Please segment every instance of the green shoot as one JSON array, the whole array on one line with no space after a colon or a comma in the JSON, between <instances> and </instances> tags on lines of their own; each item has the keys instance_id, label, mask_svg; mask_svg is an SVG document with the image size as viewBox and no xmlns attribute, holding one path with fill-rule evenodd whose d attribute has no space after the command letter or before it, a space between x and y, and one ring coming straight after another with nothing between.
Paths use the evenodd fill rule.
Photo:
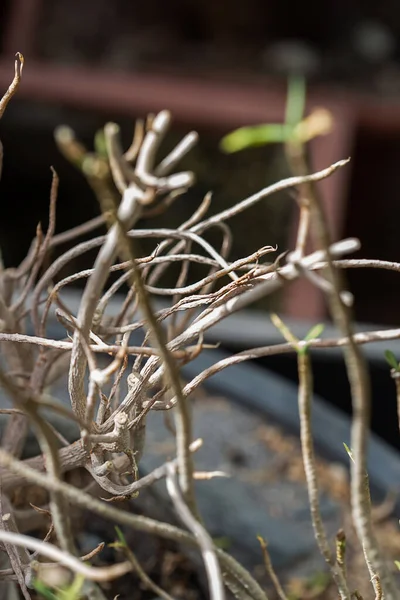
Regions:
<instances>
[{"instance_id":1,"label":"green shoot","mask_svg":"<svg viewBox=\"0 0 400 600\"><path fill-rule=\"evenodd\" d=\"M306 335L304 339L303 340L308 342L313 340L319 338L322 333L324 329L324 325L320 323L313 326Z\"/></svg>"},{"instance_id":2,"label":"green shoot","mask_svg":"<svg viewBox=\"0 0 400 600\"><path fill-rule=\"evenodd\" d=\"M400 366L398 361L397 361L395 356L392 351L388 350L386 350L384 354L386 360L390 367L396 371L400 371Z\"/></svg>"}]
</instances>

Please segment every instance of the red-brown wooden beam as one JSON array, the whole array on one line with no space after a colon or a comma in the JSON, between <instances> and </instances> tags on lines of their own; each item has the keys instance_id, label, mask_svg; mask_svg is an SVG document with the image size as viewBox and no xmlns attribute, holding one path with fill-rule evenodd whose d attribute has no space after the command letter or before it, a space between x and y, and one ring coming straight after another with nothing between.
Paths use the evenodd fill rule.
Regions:
<instances>
[{"instance_id":1,"label":"red-brown wooden beam","mask_svg":"<svg viewBox=\"0 0 400 600\"><path fill-rule=\"evenodd\" d=\"M97 69L71 67L31 61L26 55L26 63L21 84L18 92L18 96L45 102L61 104L78 108L117 113L132 116L167 109L181 122L223 129L269 120L276 121L282 120L284 114L285 90L276 86L261 85L255 86L198 77L194 78L168 74L118 73ZM0 85L4 90L13 76L13 61L1 59L0 64Z\"/></svg>"},{"instance_id":2,"label":"red-brown wooden beam","mask_svg":"<svg viewBox=\"0 0 400 600\"><path fill-rule=\"evenodd\" d=\"M35 56L37 33L37 27L41 14L43 6L43 0L11 0L8 12L6 25L2 43L2 48L4 56L14 56L16 52L21 52L26 58L31 59Z\"/></svg>"},{"instance_id":3,"label":"red-brown wooden beam","mask_svg":"<svg viewBox=\"0 0 400 600\"><path fill-rule=\"evenodd\" d=\"M351 107L336 106L332 104L329 108L334 117L334 130L326 137L321 137L311 142L311 148L312 170L318 171L343 158L351 157L353 148L355 133L355 119ZM351 175L351 162L328 178L317 184L321 197L332 239L337 240L342 236L347 209L349 183ZM303 277L288 285L283 298L283 309L286 314L296 318L311 320L318 319L325 319L327 315L326 302L323 293ZM293 221L290 243L291 248L295 247L298 222L298 214Z\"/></svg>"}]
</instances>

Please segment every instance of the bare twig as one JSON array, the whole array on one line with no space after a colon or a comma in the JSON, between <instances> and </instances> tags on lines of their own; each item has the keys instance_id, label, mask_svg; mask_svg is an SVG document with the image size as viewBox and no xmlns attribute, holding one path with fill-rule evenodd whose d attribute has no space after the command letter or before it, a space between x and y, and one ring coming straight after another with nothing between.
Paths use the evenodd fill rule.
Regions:
<instances>
[{"instance_id":1,"label":"bare twig","mask_svg":"<svg viewBox=\"0 0 400 600\"><path fill-rule=\"evenodd\" d=\"M129 561L118 563L108 567L91 567L73 556L46 542L21 534L0 530L0 540L6 542L36 551L41 555L46 557L66 567L92 581L106 582L120 577L131 570L131 565ZM36 566L40 574L40 563L34 566Z\"/></svg>"},{"instance_id":2,"label":"bare twig","mask_svg":"<svg viewBox=\"0 0 400 600\"><path fill-rule=\"evenodd\" d=\"M59 467L61 473L69 471L82 466L87 462L88 456L80 441L78 441L65 448L59 449ZM0 477L2 488L5 493L9 493L14 489L26 485L26 479L22 476L16 475L2 469L0 469ZM45 460L43 456L32 458L25 460L21 464L25 465L33 471L45 473L46 469Z\"/></svg>"},{"instance_id":3,"label":"bare twig","mask_svg":"<svg viewBox=\"0 0 400 600\"><path fill-rule=\"evenodd\" d=\"M81 225L79 225L71 229L55 235L52 238L50 246L53 248L57 246L70 241L76 238L84 235L91 232L101 226L105 224L105 219L103 215L99 215Z\"/></svg>"},{"instance_id":4,"label":"bare twig","mask_svg":"<svg viewBox=\"0 0 400 600\"><path fill-rule=\"evenodd\" d=\"M343 600L350 600L350 594L343 570L336 563L330 549L325 529L322 520L319 503L319 494L317 480L311 424L312 374L310 360L308 353L299 351L298 356L299 390L299 409L302 452L307 483L311 516L316 540L320 550L331 570L332 575L338 589L340 596Z\"/></svg>"},{"instance_id":5,"label":"bare twig","mask_svg":"<svg viewBox=\"0 0 400 600\"><path fill-rule=\"evenodd\" d=\"M350 159L345 159L333 164L329 167L318 172L308 175L304 175L292 177L282 180L266 188L237 204L233 207L216 214L195 226L191 230L195 232L201 232L204 228L208 227L212 224L227 220L249 208L264 198L277 192L309 182L316 182L324 179L330 176L337 170L346 165Z\"/></svg>"},{"instance_id":6,"label":"bare twig","mask_svg":"<svg viewBox=\"0 0 400 600\"><path fill-rule=\"evenodd\" d=\"M0 119L1 119L7 106L9 102L16 92L20 83L23 68L24 64L24 58L21 53L17 52L16 54L15 67L15 72L13 80L8 89L3 96L0 101Z\"/></svg>"},{"instance_id":7,"label":"bare twig","mask_svg":"<svg viewBox=\"0 0 400 600\"><path fill-rule=\"evenodd\" d=\"M233 558L217 549L197 516L193 489L194 480L227 475L219 471L194 472L192 461L192 420L187 397L206 378L227 367L252 358L296 351L298 355L301 437L313 525L319 547L330 568L342 599L350 600L341 539L337 538L336 555L332 552L321 520L311 427L312 378L309 352L319 349L344 347L354 403L353 440L356 464L352 469L352 503L353 515L377 598L395 599L391 578L373 536L368 486L364 477L361 491L360 469L364 469L369 409L368 379L359 348L360 344L400 338L400 329L354 334L347 309L352 297L343 291L335 268L371 267L400 271L400 264L383 261L342 260L345 255L359 248L358 240L350 239L331 244L314 184L348 163L343 160L320 172L308 176L302 143L289 148L295 176L277 183L215 215L206 217L212 197L208 194L193 215L178 228L133 229L139 218L165 210L195 180L191 173L170 174L197 140L197 133L189 133L157 167L156 155L171 118L166 111L137 124L131 149L124 153L120 142L119 127L111 122L95 140L96 153L89 153L69 128L60 128L55 136L63 154L82 171L98 198L103 216L55 237L55 202L58 179L53 178L48 231L44 237L39 227L27 257L17 269L0 269L0 343L7 360L7 369L0 371L0 380L15 406L2 412L10 414L6 447L19 455L30 423L37 433L43 455L24 462L0 449L0 476L3 494L31 482L50 492L51 517L62 550L42 542L15 534L14 540L29 549L35 543L53 559L86 576L81 569L89 569L92 579L106 580L105 572L82 564L99 550L78 560L69 523L67 501L125 525L200 549L204 560L212 599L221 600L224 596L223 581L240 600L266 600L266 596L254 579ZM206 346L202 341L208 329L231 314L300 277L305 277L325 293L343 337L336 339L308 339L303 343L279 323L288 343L250 349L218 362L183 387L180 377L180 366L194 359ZM273 264L259 262L273 248L265 247L246 257L229 261L232 235L226 221L274 192L299 186L300 221L295 252L279 256ZM176 457L140 479L137 464L144 450L146 422L149 411L174 409L176 436ZM129 497L164 477L177 514L192 533L120 509L110 503ZM86 468L95 482L112 495L105 503L60 480L62 473L79 466ZM53 247L87 233L106 222L109 233L78 244L55 260L36 283L41 267ZM72 446L46 419L43 407L70 419L80 427L81 439ZM129 549L123 548L129 560L106 572L111 577L134 568L145 585L157 595L172 599L153 583ZM45 387L67 367L72 411L55 402ZM93 267L60 279L60 270L84 253L99 248ZM82 279L88 279L77 310L70 310L59 294L64 287ZM66 329L67 338L52 340L46 334L48 317L53 313ZM171 265L181 263L176 285L167 287L160 278ZM135 244L138 239L155 240L150 255L141 258ZM154 312L149 294L171 297L168 307ZM116 312L108 305L124 283L130 288ZM265 562L280 599L286 599L264 547ZM217 228L223 237L216 248L204 239L210 228ZM15 571L21 582L34 566L31 559ZM310 226L319 249L306 255L307 242ZM131 333L140 329L145 333L140 346L129 345ZM206 266L204 275L193 282L191 263ZM29 318L37 335L26 335L25 323ZM107 288L110 273L123 271ZM129 355L135 356L131 373L129 360ZM42 562L40 569L55 568ZM3 577L16 577L4 570ZM35 287L28 303L29 290Z\"/></svg>"},{"instance_id":8,"label":"bare twig","mask_svg":"<svg viewBox=\"0 0 400 600\"><path fill-rule=\"evenodd\" d=\"M192 511L196 511L192 479L193 468L189 448L191 440L191 423L186 400L183 395L177 366L167 347L163 332L154 316L144 285L141 274L136 263L137 257L132 244L128 239L119 215L115 215L116 221L114 227L117 227L120 234L120 243L127 256L131 259L133 268L132 277L139 303L144 313L150 332L157 346L165 366L165 372L177 398L178 411L176 415L177 443L177 452L179 464L179 468L183 491L191 507ZM151 189L164 188L173 189L174 184L159 180L149 173L154 168L155 152L159 145L161 136L165 132L169 119L169 113L160 113L152 123L152 127L145 137L138 158L135 175L148 189L145 195L140 198L141 205L147 204L152 196ZM114 177L119 180L122 176L122 171L119 167L121 163L115 143L114 137L110 134L107 138L109 142L108 150ZM219 257L210 246L210 255ZM185 144L179 153L180 157L185 150ZM185 174L181 174L182 179Z\"/></svg>"},{"instance_id":9,"label":"bare twig","mask_svg":"<svg viewBox=\"0 0 400 600\"><path fill-rule=\"evenodd\" d=\"M261 536L257 536L258 540L260 544L263 556L265 568L273 584L277 594L280 600L289 600L283 589L280 582L278 577L273 567L270 556L268 551L266 542Z\"/></svg>"},{"instance_id":10,"label":"bare twig","mask_svg":"<svg viewBox=\"0 0 400 600\"><path fill-rule=\"evenodd\" d=\"M346 537L344 532L341 528L336 535L336 562L343 574L343 577L346 578L346 565L345 561L346 555Z\"/></svg>"},{"instance_id":11,"label":"bare twig","mask_svg":"<svg viewBox=\"0 0 400 600\"><path fill-rule=\"evenodd\" d=\"M100 501L64 482L49 477L32 469L28 466L17 460L7 453L0 449L0 465L4 468L9 469L25 478L29 481L49 490L61 492L71 502L122 525L132 527L140 531L151 533L174 541L187 543L193 546L197 545L196 539L190 534L185 532L174 526L118 509L110 505ZM219 549L215 550L224 570L255 600L267 600L265 594L258 584L245 569L230 556Z\"/></svg>"},{"instance_id":12,"label":"bare twig","mask_svg":"<svg viewBox=\"0 0 400 600\"><path fill-rule=\"evenodd\" d=\"M26 600L30 600L31 597L27 588L30 578L30 572L28 571L30 564L30 557L25 547L19 548L11 543L5 543L5 549L8 555L11 565L13 573L14 572L24 597ZM11 506L8 500L1 494L0 501L0 534L10 532L15 535L18 535L15 521L13 517Z\"/></svg>"},{"instance_id":13,"label":"bare twig","mask_svg":"<svg viewBox=\"0 0 400 600\"><path fill-rule=\"evenodd\" d=\"M54 434L48 423L40 416L37 410L37 405L32 396L24 394L9 378L5 373L0 370L0 382L2 387L8 392L16 406L23 409L34 427L42 451L45 456L47 469L53 479L57 480L60 476L59 458ZM64 497L57 491L51 493L50 503L54 525L60 545L66 550L70 552L74 552L74 545L71 532L69 514L67 510Z\"/></svg>"},{"instance_id":14,"label":"bare twig","mask_svg":"<svg viewBox=\"0 0 400 600\"><path fill-rule=\"evenodd\" d=\"M225 596L220 567L216 555L213 542L210 536L205 529L193 515L187 506L181 493L176 475L176 467L171 463L167 463L167 490L175 506L178 516L182 521L195 536L198 541L207 573L210 596L212 600L224 600Z\"/></svg>"},{"instance_id":15,"label":"bare twig","mask_svg":"<svg viewBox=\"0 0 400 600\"><path fill-rule=\"evenodd\" d=\"M131 563L132 567L137 573L145 588L151 591L164 600L174 600L171 596L156 584L146 573L138 560L135 555L129 547L121 531L117 529L117 533L120 540L120 542L114 543L113 546L120 549L125 553L128 560Z\"/></svg>"},{"instance_id":16,"label":"bare twig","mask_svg":"<svg viewBox=\"0 0 400 600\"><path fill-rule=\"evenodd\" d=\"M344 305L341 296L342 285L339 275L332 262L334 258L329 250L330 238L326 221L321 205L315 195L310 197L315 235L319 245L327 250L327 266L326 271L332 286L332 292L327 296L334 321L342 333L349 339L349 343L344 349L345 362L351 389L353 412L351 438L352 448L354 452L354 461L351 465L351 495L353 519L357 533L372 571L372 577L378 574L387 600L395 600L397 594L395 583L383 557L374 534L365 486L365 481L367 446L370 417L370 384L368 371L365 360L358 345L354 341L353 327L348 307ZM374 590L377 594L377 579L373 579Z\"/></svg>"},{"instance_id":17,"label":"bare twig","mask_svg":"<svg viewBox=\"0 0 400 600\"><path fill-rule=\"evenodd\" d=\"M400 432L400 373L392 368L391 373L391 375L395 383L396 391L397 411L399 430Z\"/></svg>"},{"instance_id":18,"label":"bare twig","mask_svg":"<svg viewBox=\"0 0 400 600\"><path fill-rule=\"evenodd\" d=\"M342 600L350 600L350 594L343 570L338 567L330 549L325 528L321 517L314 447L311 424L312 398L313 388L311 362L308 352L308 344L304 341L299 341L277 315L272 315L272 321L282 334L293 346L297 353L299 384L298 398L301 446L309 500L311 519L316 540L321 553L329 567Z\"/></svg>"},{"instance_id":19,"label":"bare twig","mask_svg":"<svg viewBox=\"0 0 400 600\"><path fill-rule=\"evenodd\" d=\"M49 248L51 240L55 230L56 222L56 206L58 194L59 180L58 176L54 169L52 169L52 180L50 196L49 223L45 238L39 248L29 276L26 283L25 287L20 294L17 301L12 305L11 310L16 313L24 304L29 292L31 289L41 268L47 252ZM33 323L37 331L39 327L39 322Z\"/></svg>"}]
</instances>

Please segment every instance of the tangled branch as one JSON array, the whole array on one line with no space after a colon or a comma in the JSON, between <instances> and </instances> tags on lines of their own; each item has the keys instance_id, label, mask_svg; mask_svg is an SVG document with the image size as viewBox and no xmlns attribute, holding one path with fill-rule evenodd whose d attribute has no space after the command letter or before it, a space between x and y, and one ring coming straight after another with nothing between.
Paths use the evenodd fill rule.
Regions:
<instances>
[{"instance_id":1,"label":"tangled branch","mask_svg":"<svg viewBox=\"0 0 400 600\"><path fill-rule=\"evenodd\" d=\"M292 352L299 353L299 403L303 450L314 527L319 546L331 568L341 599L350 600L346 569L335 564L318 507L318 491L310 425L311 381L308 351L332 347L345 349L354 400L352 498L354 519L376 589L382 589L386 600L394 599L392 579L374 538L365 482L365 464L369 405L368 384L359 346L375 341L400 338L400 329L353 334L349 309L353 296L340 284L339 269L372 267L400 271L400 264L343 258L361 247L357 239L329 241L320 205L310 186L346 166L346 159L315 174L301 172L266 188L216 215L206 216L212 204L208 194L190 219L177 228L137 228L139 218L165 209L195 183L192 172L173 172L198 139L193 131L156 165L156 156L170 123L170 113L164 111L137 126L132 146L124 153L116 124L107 124L103 132L107 157L86 150L67 128L57 130L57 142L64 155L81 169L99 200L102 216L66 232L55 235L58 177L54 171L50 197L49 226L44 235L39 227L26 259L16 268L0 269L0 349L4 360L0 380L14 407L3 412L9 416L0 451L1 493L8 504L11 490L31 482L44 488L50 495L50 512L59 547L24 535L13 529L0 529L0 540L4 542L11 562L11 575L18 578L26 598L36 563L27 551L31 549L91 581L107 581L134 569L149 588L170 597L149 579L131 551L121 541L127 560L109 567L90 567L78 555L66 502L74 503L121 524L199 548L206 570L212 599L223 600L226 585L240 597L264 600L268 597L251 575L228 555L217 549L202 523L196 507L193 481L221 474L195 474L191 458L199 443L192 441L191 393L210 376L232 365L262 356ZM183 386L179 368L197 357L204 348L204 333L221 320L303 276L324 291L343 334L339 339L296 340L283 328L288 342L244 351L216 363ZM295 251L268 261L267 257L278 250L266 245L247 256L230 262L231 235L227 221L275 192L295 187L307 196L307 203L301 201L301 229ZM65 473L83 466L109 502L132 498L143 488L165 478L169 496L182 523L191 533L166 524L125 512L62 481ZM176 457L141 478L138 466L146 446L146 421L150 411L172 409L175 416ZM63 415L79 427L79 439L70 445L48 421L44 409ZM92 268L60 279L60 271L73 260L92 249L99 249ZM42 454L25 461L19 460L28 435L28 425L34 426ZM70 407L65 408L50 395L49 387L61 377L68 378ZM69 306L64 290L80 279L86 282L76 314ZM0 103L0 117L19 83L23 61L19 55L14 82ZM176 285L162 287L160 279L177 262L181 266ZM218 251L204 237L212 227L219 227L224 239ZM147 256L140 256L135 242L144 238L154 240L154 250ZM48 334L50 320L56 319L65 330L64 339L52 339ZM80 235L94 231L101 223L108 223L108 233L79 243ZM306 255L304 242L314 226L319 248ZM49 251L67 242L73 246L48 265ZM159 311L153 308L152 295L163 296L170 304ZM129 344L133 331L143 331L142 345ZM107 308L113 296L119 299L117 314L109 315ZM193 263L205 270L195 283L191 278ZM108 285L111 273L121 272L114 284ZM18 554L16 547L25 548L25 555ZM129 291L119 293L125 283ZM274 581L281 596L284 590Z\"/></svg>"}]
</instances>

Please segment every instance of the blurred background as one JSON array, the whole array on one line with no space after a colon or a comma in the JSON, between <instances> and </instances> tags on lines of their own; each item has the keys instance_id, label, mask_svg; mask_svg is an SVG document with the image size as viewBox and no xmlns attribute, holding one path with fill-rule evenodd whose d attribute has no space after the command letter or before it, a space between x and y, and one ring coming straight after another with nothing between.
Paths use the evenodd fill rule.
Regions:
<instances>
[{"instance_id":1,"label":"blurred background","mask_svg":"<svg viewBox=\"0 0 400 600\"><path fill-rule=\"evenodd\" d=\"M165 108L172 112L174 123L163 153L191 128L200 132L200 142L181 167L195 171L198 182L188 195L177 200L166 216L156 218L153 226L177 225L189 217L209 190L214 191L212 211L219 211L290 174L281 145L270 145L229 155L222 153L219 142L225 134L240 126L283 121L288 78L294 74L304 76L307 83L307 109L324 106L334 117L334 131L311 142L310 159L313 170L321 169L349 155L352 163L319 185L334 238L350 235L362 239L361 257L400 261L400 3L396 0L304 0L300 3L287 0L7 0L1 0L0 5L0 89L5 92L12 78L15 51L23 52L26 60L21 85L0 123L0 137L4 146L4 166L0 187L1 201L0 242L6 266L17 265L24 257L40 220L46 228L52 164L60 176L57 231L63 231L99 214L97 201L82 175L61 156L54 140L54 129L63 123L73 128L78 138L92 149L94 136L109 120L119 122L126 148L131 142L135 120ZM232 260L248 254L265 245L277 245L280 253L293 247L298 214L292 196L286 192L268 198L230 223L234 236ZM400 276L390 271L352 270L345 274L356 299L355 314L358 323L397 325ZM393 383L380 346L368 355L372 368L373 393L380 399L374 404L373 429L393 445L399 446ZM326 307L319 291L301 280L255 308L274 308L288 318L314 323L328 319ZM315 378L315 391L347 412L351 405L346 373L340 355L319 354ZM262 321L238 321L216 336L232 351L279 340L279 336L263 314ZM266 366L297 381L295 356L269 358ZM59 276L93 265L93 255L87 254Z\"/></svg>"},{"instance_id":2,"label":"blurred background","mask_svg":"<svg viewBox=\"0 0 400 600\"><path fill-rule=\"evenodd\" d=\"M39 220L46 224L52 164L61 177L57 228L59 232L98 214L97 202L80 174L73 169L58 152L52 135L56 126L67 123L90 148L95 133L110 119L120 123L127 146L130 142L135 118L166 108L173 112L174 124L167 146L192 127L200 132L200 143L184 165L197 173L198 183L187 197L178 201L168 217L170 225L186 219L209 189L214 191L213 211L225 207L289 174L282 149L274 145L225 156L218 147L222 135L242 125L283 121L287 77L294 73L306 76L309 107L326 106L334 116L335 126L332 134L314 141L311 148L312 168L318 169L351 155L351 165L320 185L334 236L354 235L362 238L362 257L398 260L400 252L399 220L400 158L400 4L394 0L343 0L291 2L287 0L146 0L3 0L0 4L0 87L5 91L12 77L15 51L23 52L26 62L21 85L0 125L0 133L5 149L5 161L1 183L2 213L0 240L6 265L16 265L24 256ZM267 244L277 244L281 252L291 246L297 215L292 198L286 192L266 200L232 223L235 241L233 259ZM391 324L397 322L399 279L393 272L349 271L349 284L356 297L357 321ZM288 293L268 301L288 315L313 320L327 317L320 293L303 282Z\"/></svg>"},{"instance_id":3,"label":"blurred background","mask_svg":"<svg viewBox=\"0 0 400 600\"><path fill-rule=\"evenodd\" d=\"M317 171L351 155L351 163L318 185L333 237L358 236L363 246L357 257L400 261L400 0L0 0L0 98L13 78L15 53L19 51L26 57L21 84L0 122L0 138L4 147L4 163L0 183L0 245L5 266L16 266L25 257L39 221L47 228L52 165L60 177L56 232L64 231L99 214L98 201L81 173L60 154L53 133L59 125L69 125L88 148L108 120L120 124L125 148L131 144L135 120L164 109L172 112L173 125L160 153L161 157L189 130L199 131L200 141L180 166L196 173L197 183L185 196L178 198L167 213L152 219L153 227L178 226L194 212L207 192L213 190L211 212L220 211L290 174L283 147L275 143L226 155L219 145L224 135L240 126L284 122L288 80L294 75L306 78L308 111L321 106L332 112L333 130L310 144L310 167ZM236 543L252 567L260 561L251 554L255 537L268 523L267 536L275 566L274 545L293 562L293 547L303 561L311 550L298 542L308 541L307 499L285 474L301 468L298 446L285 443L298 427L296 354L270 356L222 371L195 405L197 434L207 438L211 464L236 465L235 476L226 482L239 487L205 487L204 502L217 524L210 532L223 543ZM270 322L266 309L276 309L297 336L303 337L313 324L329 321L326 305L320 291L302 279L256 305L251 313L235 315L207 334L220 347L197 358L212 362L239 350L282 342L282 336ZM341 350L313 352L315 434L332 467L319 472L333 483L345 480L339 464L349 464L338 419L352 412L350 390ZM390 446L391 462L380 451L370 455L371 487L382 495L394 487L398 504L398 452L400 448L395 386L383 353L389 347L400 361L400 340L364 347L370 368L373 399L371 427L385 450ZM267 198L229 222L233 233L232 261L252 253L264 245L278 245L278 254L293 248L298 216L296 204L289 190ZM359 328L399 327L400 274L384 270L350 269L346 274L349 289L355 294L355 317ZM82 541L89 530L98 536L86 539L87 551L103 540L114 541L114 528L107 536L92 516L82 524ZM147 451L159 465L161 453L167 452L160 429L166 430L161 420ZM94 254L86 253L59 273L60 278L93 265ZM322 507L324 520L337 518L332 487ZM156 495L142 498L144 515L163 508ZM159 543L144 558L154 571L165 548ZM181 375L189 380L205 367L194 363ZM129 585L120 597L138 597L141 588ZM210 231L207 240L220 247L220 233ZM167 576L181 564L168 558ZM327 322L325 337L338 336ZM256 484L269 495L254 495ZM385 540L397 539L389 529ZM60 254L67 249L67 244L55 248ZM317 597L311 592L296 597ZM144 254L152 248L142 244Z\"/></svg>"}]
</instances>

